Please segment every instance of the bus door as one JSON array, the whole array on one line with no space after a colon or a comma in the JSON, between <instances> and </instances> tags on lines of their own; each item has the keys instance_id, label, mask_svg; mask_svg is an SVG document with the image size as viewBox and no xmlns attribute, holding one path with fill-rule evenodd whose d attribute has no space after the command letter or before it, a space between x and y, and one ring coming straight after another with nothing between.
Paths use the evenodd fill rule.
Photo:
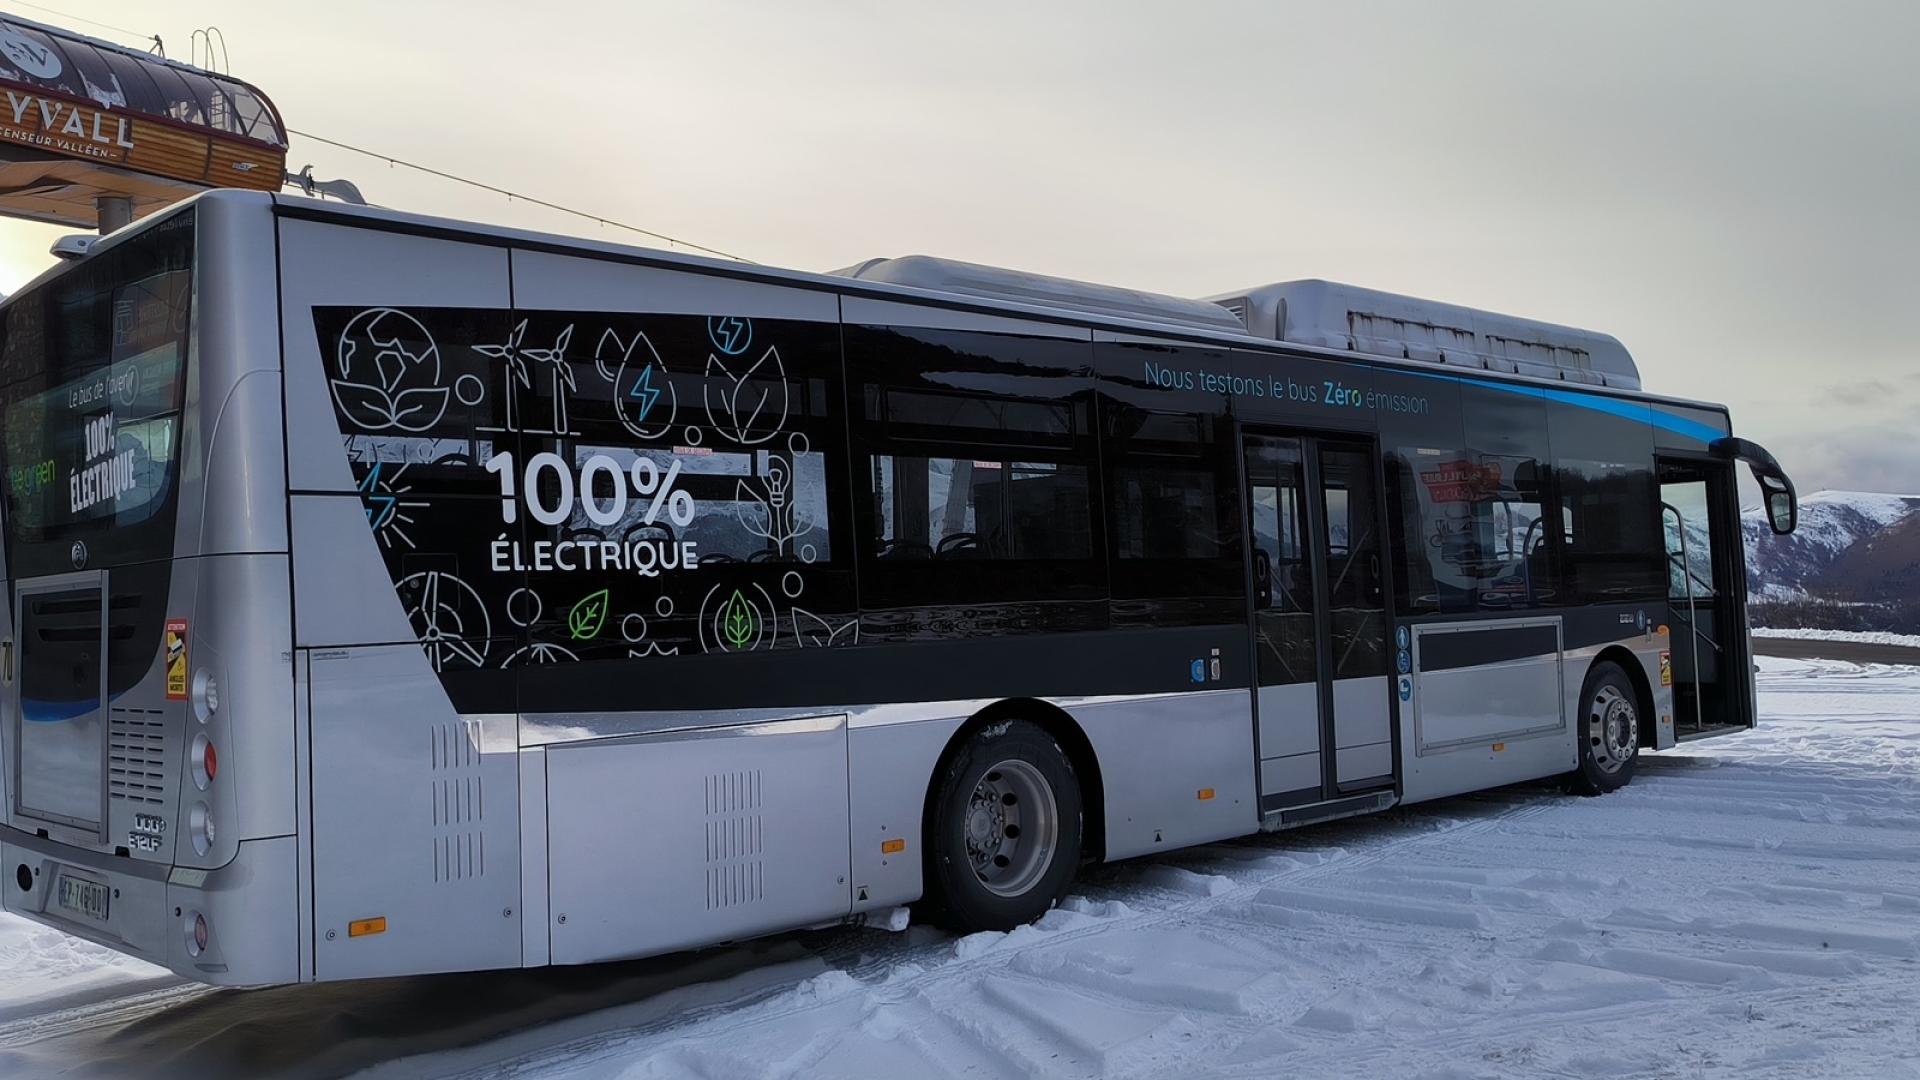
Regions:
<instances>
[{"instance_id":1,"label":"bus door","mask_svg":"<svg viewBox=\"0 0 1920 1080\"><path fill-rule=\"evenodd\" d=\"M1347 438L1273 433L1248 433L1242 445L1251 557L1251 629L1256 663L1255 702L1263 814L1392 788L1395 775L1382 549L1383 521L1376 450L1370 443Z\"/></svg>"},{"instance_id":2,"label":"bus door","mask_svg":"<svg viewBox=\"0 0 1920 1080\"><path fill-rule=\"evenodd\" d=\"M1721 730L1751 726L1750 683L1745 643L1737 497L1732 469L1727 462L1662 457L1658 463L1667 587L1667 620L1677 737L1682 739Z\"/></svg>"}]
</instances>

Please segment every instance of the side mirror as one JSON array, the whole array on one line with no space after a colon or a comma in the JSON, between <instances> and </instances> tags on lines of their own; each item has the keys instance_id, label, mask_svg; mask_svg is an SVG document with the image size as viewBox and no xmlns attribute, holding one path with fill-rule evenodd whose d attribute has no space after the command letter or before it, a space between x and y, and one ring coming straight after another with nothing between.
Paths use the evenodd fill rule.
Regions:
<instances>
[{"instance_id":1,"label":"side mirror","mask_svg":"<svg viewBox=\"0 0 1920 1080\"><path fill-rule=\"evenodd\" d=\"M1761 481L1770 528L1775 534L1786 535L1793 532L1797 524L1797 501L1792 490Z\"/></svg>"},{"instance_id":2,"label":"side mirror","mask_svg":"<svg viewBox=\"0 0 1920 1080\"><path fill-rule=\"evenodd\" d=\"M1761 490L1770 528L1776 535L1787 535L1794 531L1797 524L1797 498L1793 484L1775 458L1761 446L1748 440L1729 436L1714 441L1710 447L1722 456L1747 462Z\"/></svg>"}]
</instances>

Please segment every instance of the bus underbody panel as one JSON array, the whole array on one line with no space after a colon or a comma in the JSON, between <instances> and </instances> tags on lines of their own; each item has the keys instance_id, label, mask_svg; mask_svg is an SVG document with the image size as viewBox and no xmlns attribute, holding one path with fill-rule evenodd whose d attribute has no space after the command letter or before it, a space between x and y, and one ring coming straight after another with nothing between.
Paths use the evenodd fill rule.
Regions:
<instances>
[{"instance_id":1,"label":"bus underbody panel","mask_svg":"<svg viewBox=\"0 0 1920 1080\"><path fill-rule=\"evenodd\" d=\"M557 964L585 963L655 954L842 918L850 911L846 717L821 716L553 747L546 752L551 960Z\"/></svg>"}]
</instances>

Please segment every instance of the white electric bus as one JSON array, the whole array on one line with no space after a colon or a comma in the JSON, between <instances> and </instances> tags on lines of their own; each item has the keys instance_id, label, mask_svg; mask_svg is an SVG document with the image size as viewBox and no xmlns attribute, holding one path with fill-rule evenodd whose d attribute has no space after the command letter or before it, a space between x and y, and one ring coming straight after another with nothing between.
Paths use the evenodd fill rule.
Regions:
<instances>
[{"instance_id":1,"label":"white electric bus","mask_svg":"<svg viewBox=\"0 0 1920 1080\"><path fill-rule=\"evenodd\" d=\"M810 275L255 193L217 192L151 216L42 276L0 307L5 594L0 633L0 900L9 911L215 984L258 984L604 961L724 942L920 902L958 928L1009 927L1056 903L1078 867L1547 776L1595 794L1628 782L1638 753L1754 723L1734 463L1751 464L1778 530L1794 526L1793 489L1765 451L1733 436L1723 407L1644 394L1628 354L1607 336L1317 281L1274 285L1206 302L1158 296L917 257Z\"/></svg>"}]
</instances>

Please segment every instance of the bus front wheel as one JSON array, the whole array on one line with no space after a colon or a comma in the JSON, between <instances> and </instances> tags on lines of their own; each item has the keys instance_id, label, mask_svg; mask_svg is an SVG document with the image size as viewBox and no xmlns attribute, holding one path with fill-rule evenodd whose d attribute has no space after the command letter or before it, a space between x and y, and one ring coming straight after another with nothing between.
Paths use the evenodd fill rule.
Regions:
<instances>
[{"instance_id":1,"label":"bus front wheel","mask_svg":"<svg viewBox=\"0 0 1920 1080\"><path fill-rule=\"evenodd\" d=\"M1045 914L1066 892L1080 858L1082 842L1082 804L1079 784L1066 754L1054 738L1037 725L1020 719L991 723L973 734L948 761L934 793L927 865L928 897L945 921L964 931L1007 930Z\"/></svg>"},{"instance_id":2,"label":"bus front wheel","mask_svg":"<svg viewBox=\"0 0 1920 1080\"><path fill-rule=\"evenodd\" d=\"M1584 795L1598 795L1618 789L1631 781L1638 755L1641 704L1633 683L1622 668L1609 660L1593 666L1583 687L1576 736L1579 746L1579 766L1569 778L1571 790Z\"/></svg>"}]
</instances>

